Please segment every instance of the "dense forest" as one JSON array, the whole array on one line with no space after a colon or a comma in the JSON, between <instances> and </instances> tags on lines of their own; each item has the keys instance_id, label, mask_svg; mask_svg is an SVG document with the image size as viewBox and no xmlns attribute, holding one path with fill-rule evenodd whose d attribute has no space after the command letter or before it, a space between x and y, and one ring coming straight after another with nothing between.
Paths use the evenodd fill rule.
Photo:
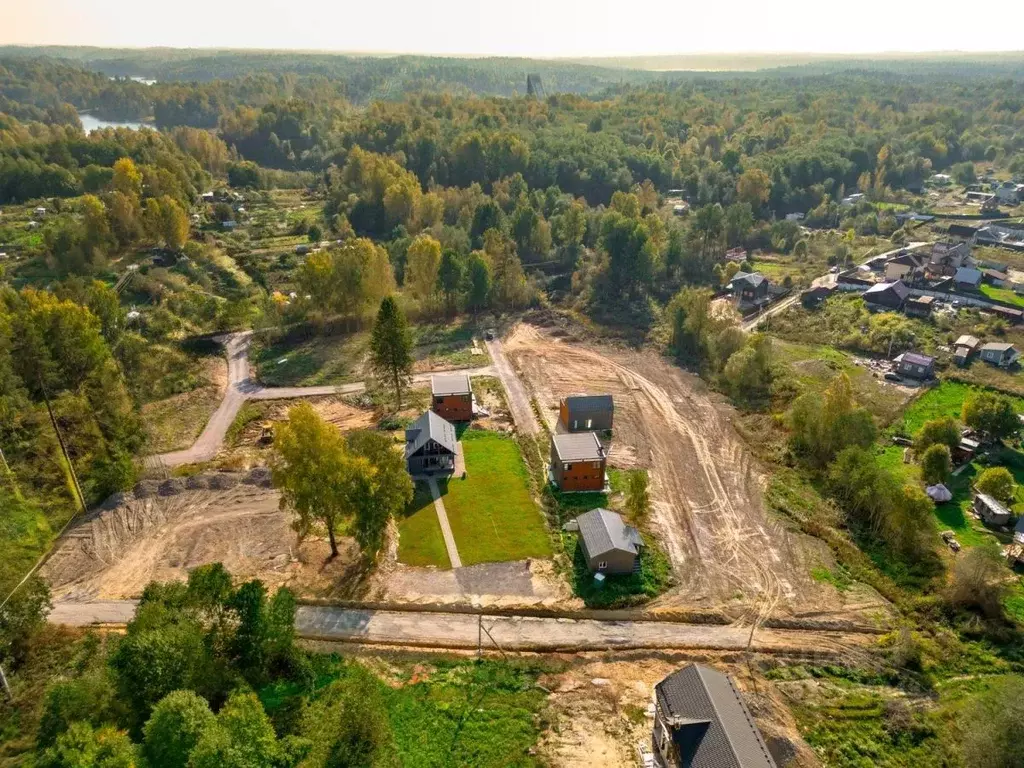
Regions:
<instances>
[{"instance_id":1,"label":"dense forest","mask_svg":"<svg viewBox=\"0 0 1024 768\"><path fill-rule=\"evenodd\" d=\"M948 598L931 501L881 463L874 450L884 426L843 375L816 389L776 354L772 341L712 312L712 300L756 252L821 271L852 262L854 254L905 243L915 234L893 211L929 204L921 189L936 171L967 185L982 171L994 180L1020 179L1024 171L1024 85L1019 57L979 61L823 62L748 73L658 73L564 62L338 56L323 54L0 48L0 539L0 590L14 586L71 516L135 484L153 444L143 419L144 408L195 388L216 332L253 328L309 335L364 327L389 296L415 322L553 309L633 344L650 344L706 379L773 439L764 441L820 508L839 509L852 571L891 601L907 620L933 626L950 648L984 648L1004 671L1020 671L1019 630L997 599L978 600L978 578ZM267 764L291 765L310 752L318 703L271 726L251 695L232 693L234 684L313 686L308 660L292 648L290 622L270 621L288 594L269 599L258 585L205 594L199 578L187 587L152 586L138 617L111 655L90 651L85 682L50 689L37 746L44 765L72 765L75 752L111 738L125 755L164 749L149 716L183 707L205 724L189 764L214 764L233 739L225 712L249 712L259 728ZM897 340L890 317L857 320L867 329L856 339L835 302L823 316L840 318L829 332L852 350L876 352ZM181 654L177 681L139 684L147 648L170 637ZM930 686L922 661L944 651L907 635L890 654L909 653L907 664L888 661L894 679ZM110 120L143 122L145 127L82 130L80 112ZM527 74L540 74L544 93L525 96ZM53 730L82 719L73 743ZM259 644L241 635L248 621L261 623Z\"/></svg>"}]
</instances>

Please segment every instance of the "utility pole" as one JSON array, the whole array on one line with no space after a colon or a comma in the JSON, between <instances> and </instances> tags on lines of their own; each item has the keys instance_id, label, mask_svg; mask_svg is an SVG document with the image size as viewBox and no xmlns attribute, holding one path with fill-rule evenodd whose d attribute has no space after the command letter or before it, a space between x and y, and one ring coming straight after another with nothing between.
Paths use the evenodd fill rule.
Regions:
<instances>
[{"instance_id":1,"label":"utility pole","mask_svg":"<svg viewBox=\"0 0 1024 768\"><path fill-rule=\"evenodd\" d=\"M82 513L86 512L87 506L73 464L58 424L55 417L45 387L40 376L40 386L51 423L57 436L61 451L67 465L80 507Z\"/></svg>"},{"instance_id":2,"label":"utility pole","mask_svg":"<svg viewBox=\"0 0 1024 768\"><path fill-rule=\"evenodd\" d=\"M13 701L13 695L3 670L2 665L0 665L0 680L8 701Z\"/></svg>"}]
</instances>

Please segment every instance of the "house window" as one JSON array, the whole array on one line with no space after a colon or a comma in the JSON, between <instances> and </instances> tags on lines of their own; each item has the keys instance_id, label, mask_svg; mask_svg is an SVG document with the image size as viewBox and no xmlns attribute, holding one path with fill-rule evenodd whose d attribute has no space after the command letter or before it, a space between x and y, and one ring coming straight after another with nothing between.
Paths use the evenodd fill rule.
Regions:
<instances>
[{"instance_id":1,"label":"house window","mask_svg":"<svg viewBox=\"0 0 1024 768\"><path fill-rule=\"evenodd\" d=\"M571 464L563 464L563 471L569 471L573 468Z\"/></svg>"},{"instance_id":2,"label":"house window","mask_svg":"<svg viewBox=\"0 0 1024 768\"><path fill-rule=\"evenodd\" d=\"M592 428L592 419L587 419L585 423L585 428L588 429L588 430Z\"/></svg>"},{"instance_id":3,"label":"house window","mask_svg":"<svg viewBox=\"0 0 1024 768\"><path fill-rule=\"evenodd\" d=\"M600 461L597 461L593 462L592 467L596 469L600 469L601 467L601 463Z\"/></svg>"},{"instance_id":4,"label":"house window","mask_svg":"<svg viewBox=\"0 0 1024 768\"><path fill-rule=\"evenodd\" d=\"M607 561L599 561L598 564L598 570L603 570L607 568Z\"/></svg>"}]
</instances>

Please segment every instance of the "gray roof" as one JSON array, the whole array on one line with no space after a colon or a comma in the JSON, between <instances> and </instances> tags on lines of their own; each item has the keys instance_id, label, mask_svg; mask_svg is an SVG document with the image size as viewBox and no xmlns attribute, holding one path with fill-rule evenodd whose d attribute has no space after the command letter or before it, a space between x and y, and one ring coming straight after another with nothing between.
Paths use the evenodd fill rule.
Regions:
<instances>
[{"instance_id":1,"label":"gray roof","mask_svg":"<svg viewBox=\"0 0 1024 768\"><path fill-rule=\"evenodd\" d=\"M877 283L866 290L864 294L865 296L884 293L892 290L901 300L905 299L909 294L909 289L902 281L898 280L894 282L889 282Z\"/></svg>"},{"instance_id":2,"label":"gray roof","mask_svg":"<svg viewBox=\"0 0 1024 768\"><path fill-rule=\"evenodd\" d=\"M575 518L587 553L591 558L615 550L622 551L636 555L644 544L638 529L626 524L620 515L603 508L595 508Z\"/></svg>"},{"instance_id":3,"label":"gray roof","mask_svg":"<svg viewBox=\"0 0 1024 768\"><path fill-rule=\"evenodd\" d=\"M927 257L921 254L912 252L904 252L889 261L891 263L915 267L923 266L923 264L927 259Z\"/></svg>"},{"instance_id":4,"label":"gray roof","mask_svg":"<svg viewBox=\"0 0 1024 768\"><path fill-rule=\"evenodd\" d=\"M436 374L431 377L431 385L432 395L439 396L467 394L471 394L470 377L466 374Z\"/></svg>"},{"instance_id":5,"label":"gray roof","mask_svg":"<svg viewBox=\"0 0 1024 768\"><path fill-rule=\"evenodd\" d=\"M747 283L753 287L756 287L765 282L768 278L758 272L748 273L740 271L735 274L730 282L732 284L743 282Z\"/></svg>"},{"instance_id":6,"label":"gray roof","mask_svg":"<svg viewBox=\"0 0 1024 768\"><path fill-rule=\"evenodd\" d=\"M1014 349L1014 345L1010 343L1000 342L988 342L980 348L984 351L990 351L1005 352Z\"/></svg>"},{"instance_id":7,"label":"gray roof","mask_svg":"<svg viewBox=\"0 0 1024 768\"><path fill-rule=\"evenodd\" d=\"M655 689L659 706L669 725L681 730L693 728L695 739L687 741L693 745L693 753L688 762L682 762L690 768L777 768L745 704L729 677L705 665L693 664L673 673L660 682Z\"/></svg>"},{"instance_id":8,"label":"gray roof","mask_svg":"<svg viewBox=\"0 0 1024 768\"><path fill-rule=\"evenodd\" d=\"M971 284L976 284L981 282L982 278L982 274L980 270L974 268L964 267L959 267L956 272L954 278L955 282L961 282Z\"/></svg>"},{"instance_id":9,"label":"gray roof","mask_svg":"<svg viewBox=\"0 0 1024 768\"><path fill-rule=\"evenodd\" d=\"M408 458L424 447L429 440L433 440L440 445L453 453L457 453L457 439L455 429L453 425L432 411L426 411L405 432L406 441L405 452L405 457Z\"/></svg>"},{"instance_id":10,"label":"gray roof","mask_svg":"<svg viewBox=\"0 0 1024 768\"><path fill-rule=\"evenodd\" d=\"M557 434L552 436L552 441L559 459L566 462L571 461L598 460L605 457L604 450L599 440L594 432L573 434Z\"/></svg>"},{"instance_id":11,"label":"gray roof","mask_svg":"<svg viewBox=\"0 0 1024 768\"><path fill-rule=\"evenodd\" d=\"M565 398L566 404L570 412L587 413L611 411L614 409L613 395L573 395Z\"/></svg>"},{"instance_id":12,"label":"gray roof","mask_svg":"<svg viewBox=\"0 0 1024 768\"><path fill-rule=\"evenodd\" d=\"M1002 504L988 494L981 493L977 493L976 498L981 501L992 513L1009 517L1011 514L1009 510Z\"/></svg>"}]
</instances>

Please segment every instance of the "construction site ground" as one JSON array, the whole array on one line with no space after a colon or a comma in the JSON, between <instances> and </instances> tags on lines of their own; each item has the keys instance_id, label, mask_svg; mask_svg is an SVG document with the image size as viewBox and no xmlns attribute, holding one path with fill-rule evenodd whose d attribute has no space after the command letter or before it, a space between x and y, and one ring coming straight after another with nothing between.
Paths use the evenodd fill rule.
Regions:
<instances>
[{"instance_id":1,"label":"construction site ground","mask_svg":"<svg viewBox=\"0 0 1024 768\"><path fill-rule=\"evenodd\" d=\"M558 399L575 393L611 393L615 398L615 421L609 456L609 465L621 468L647 467L651 480L653 529L671 561L677 586L656 601L653 607L683 607L722 610L753 620L768 615L872 619L885 608L883 599L859 589L842 592L811 577L812 569L833 566L831 553L821 541L789 530L770 514L762 498L766 478L731 423L737 413L699 379L653 352L585 342L562 328L519 323L506 337L502 347L550 431L556 429ZM495 358L495 366L501 373L501 361Z\"/></svg>"}]
</instances>

